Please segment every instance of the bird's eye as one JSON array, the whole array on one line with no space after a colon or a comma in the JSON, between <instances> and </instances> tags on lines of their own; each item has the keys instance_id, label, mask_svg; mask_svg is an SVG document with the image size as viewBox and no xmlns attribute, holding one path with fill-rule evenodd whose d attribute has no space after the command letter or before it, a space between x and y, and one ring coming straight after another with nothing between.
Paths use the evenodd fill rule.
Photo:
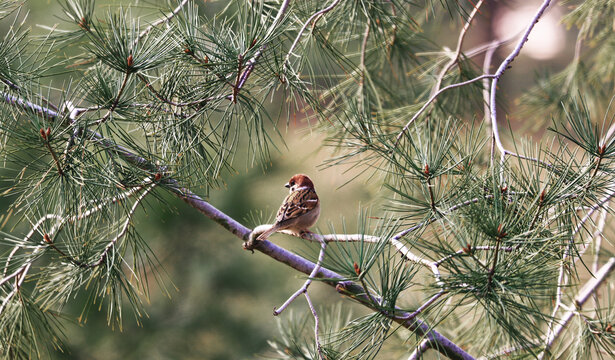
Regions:
<instances>
[{"instance_id":1,"label":"bird's eye","mask_svg":"<svg viewBox=\"0 0 615 360\"><path fill-rule=\"evenodd\" d=\"M294 180L293 182L292 180L290 183L291 186L295 184Z\"/></svg>"}]
</instances>

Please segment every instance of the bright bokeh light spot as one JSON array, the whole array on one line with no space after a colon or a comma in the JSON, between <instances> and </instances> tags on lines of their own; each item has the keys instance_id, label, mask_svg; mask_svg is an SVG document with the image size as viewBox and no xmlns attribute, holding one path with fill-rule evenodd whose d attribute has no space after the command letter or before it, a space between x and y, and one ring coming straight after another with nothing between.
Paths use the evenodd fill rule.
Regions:
<instances>
[{"instance_id":1,"label":"bright bokeh light spot","mask_svg":"<svg viewBox=\"0 0 615 360\"><path fill-rule=\"evenodd\" d=\"M558 8L554 7L548 9L543 15L532 31L527 42L524 46L521 53L538 60L547 60L555 57L565 48L565 31L563 27L559 22L561 13ZM538 9L538 5L526 5L516 8L511 8L501 7L496 16L494 27L494 31L498 39L507 39L516 34L524 32Z\"/></svg>"}]
</instances>

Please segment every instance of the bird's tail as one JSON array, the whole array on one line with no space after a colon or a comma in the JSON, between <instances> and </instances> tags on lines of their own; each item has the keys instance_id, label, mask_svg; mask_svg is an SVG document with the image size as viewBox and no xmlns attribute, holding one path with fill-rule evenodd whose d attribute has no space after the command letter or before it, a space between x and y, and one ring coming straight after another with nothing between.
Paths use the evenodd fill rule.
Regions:
<instances>
[{"instance_id":1,"label":"bird's tail","mask_svg":"<svg viewBox=\"0 0 615 360\"><path fill-rule=\"evenodd\" d=\"M269 229L258 236L257 239L258 240L260 241L265 240L272 234L278 230L278 226L274 225Z\"/></svg>"}]
</instances>

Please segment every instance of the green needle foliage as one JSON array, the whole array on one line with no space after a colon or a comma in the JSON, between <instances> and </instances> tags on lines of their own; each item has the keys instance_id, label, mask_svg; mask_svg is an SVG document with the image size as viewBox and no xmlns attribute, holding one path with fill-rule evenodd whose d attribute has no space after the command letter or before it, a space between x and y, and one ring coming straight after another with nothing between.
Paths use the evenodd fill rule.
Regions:
<instances>
[{"instance_id":1,"label":"green needle foliage","mask_svg":"<svg viewBox=\"0 0 615 360\"><path fill-rule=\"evenodd\" d=\"M72 320L84 323L93 312L104 311L109 327L121 329L148 316L150 289L166 292L157 256L134 219L137 213L169 206L168 195L176 195L195 207L193 193L207 199L211 193L221 192L240 166L267 168L277 152L285 151L284 129L301 116L334 152L322 165L349 168L348 182L362 175L381 190L382 207L361 210L355 226L332 227L322 265L342 278L310 279L335 284L344 301L364 305L355 317L342 305L318 304L312 312L283 314L279 338L270 341L267 356L278 359L363 359L440 356L463 358L463 353L491 358L611 358L615 352L612 273L614 269L610 203L615 193L615 141L613 0L569 1L562 22L578 30L574 55L559 73L537 76L536 85L518 97L519 107L508 108L507 86L482 69L496 69L508 53L499 43L452 50L441 44L448 28L456 44L462 27L489 19L477 1L267 0L208 1L220 12L206 15L200 1L171 1L145 5L138 1L107 8L92 0L61 0L57 25L49 23L45 35L32 35L23 1L0 0L0 107L0 154L3 164L1 190L6 209L0 217L0 358L56 358L61 351L71 351L63 333ZM522 128L542 129L539 142L512 134ZM320 247L304 244L303 255L316 262ZM235 225L199 209L242 238ZM82 309L76 319L63 310L75 303ZM453 353L442 340L445 335L456 347ZM497 125L489 116L498 109ZM500 104L491 104L490 89Z\"/></svg>"}]
</instances>

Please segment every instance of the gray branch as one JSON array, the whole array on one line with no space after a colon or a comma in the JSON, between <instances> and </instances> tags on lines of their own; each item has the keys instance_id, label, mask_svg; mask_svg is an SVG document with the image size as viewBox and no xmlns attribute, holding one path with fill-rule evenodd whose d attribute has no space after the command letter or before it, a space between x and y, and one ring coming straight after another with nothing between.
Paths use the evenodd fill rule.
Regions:
<instances>
[{"instance_id":1,"label":"gray branch","mask_svg":"<svg viewBox=\"0 0 615 360\"><path fill-rule=\"evenodd\" d=\"M320 267L314 278L323 278L323 282L336 288L337 292L352 298L367 307L380 312L404 327L428 339L434 344L433 348L453 360L469 360L474 358L455 343L435 330L429 325L411 313L397 309L392 312L384 312L380 309L375 308L373 301L369 299L364 288L356 283L347 280L341 275L324 267ZM181 186L176 179L163 179L160 183L187 203L220 225L243 241L248 240L252 231L237 221L213 206L190 190ZM254 249L292 268L309 276L316 267L315 263L266 240L256 242ZM147 171L164 174L167 168L156 165L96 132L90 130L86 133L97 144L114 153L132 165ZM59 113L11 95L0 93L5 102L41 116L50 121L57 121L60 117Z\"/></svg>"}]
</instances>

